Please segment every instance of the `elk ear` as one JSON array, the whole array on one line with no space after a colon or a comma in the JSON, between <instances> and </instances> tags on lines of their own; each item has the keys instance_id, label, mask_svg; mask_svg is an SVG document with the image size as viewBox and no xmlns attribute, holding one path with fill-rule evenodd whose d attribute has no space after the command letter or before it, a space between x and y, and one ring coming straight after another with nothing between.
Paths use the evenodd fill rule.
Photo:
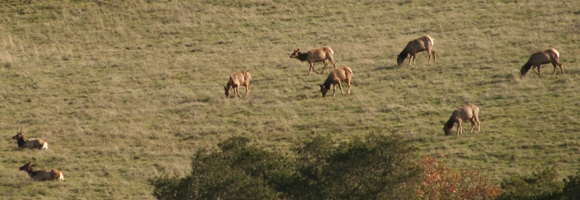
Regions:
<instances>
[{"instance_id":1,"label":"elk ear","mask_svg":"<svg viewBox=\"0 0 580 200\"><path fill-rule=\"evenodd\" d=\"M324 85L322 84L319 85L321 89L324 89Z\"/></svg>"}]
</instances>

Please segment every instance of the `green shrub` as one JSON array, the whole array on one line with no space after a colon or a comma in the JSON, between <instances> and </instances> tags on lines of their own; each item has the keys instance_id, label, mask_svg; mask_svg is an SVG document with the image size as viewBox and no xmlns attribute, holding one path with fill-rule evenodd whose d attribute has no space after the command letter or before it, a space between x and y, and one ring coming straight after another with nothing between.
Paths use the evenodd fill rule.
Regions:
<instances>
[{"instance_id":1,"label":"green shrub","mask_svg":"<svg viewBox=\"0 0 580 200\"><path fill-rule=\"evenodd\" d=\"M558 179L558 175L556 170L552 167L532 174L531 176L513 176L503 180L501 184L503 192L501 196L497 199L504 200L516 200L520 199L525 200L533 199L538 200L547 200L556 199L561 193L563 187L564 189L564 183Z\"/></svg>"},{"instance_id":2,"label":"green shrub","mask_svg":"<svg viewBox=\"0 0 580 200\"><path fill-rule=\"evenodd\" d=\"M355 137L349 141L338 142L327 136L317 136L298 143L292 150L294 156L284 156L249 145L249 139L241 137L234 137L218 144L220 151L209 153L205 151L198 151L192 160L192 173L184 178L169 178L163 177L149 180L154 187L153 195L159 199L492 199L498 196L500 191L498 186L476 172L463 170L458 173L443 166L440 162L428 157L418 162L414 162L416 149L397 136L387 136L371 134L365 137ZM540 178L551 174L539 174Z\"/></svg>"},{"instance_id":3,"label":"green shrub","mask_svg":"<svg viewBox=\"0 0 580 200\"><path fill-rule=\"evenodd\" d=\"M221 152L206 153L202 151L198 151L192 161L192 173L184 178L157 178L149 181L155 188L153 194L159 199L279 199L283 198L292 199L394 199L408 198L412 194L411 182L418 183L420 170L411 160L416 149L403 142L399 137L372 135L364 139L356 138L349 142L338 143L327 137L318 136L297 145L293 150L297 155L293 160L277 154L250 145L247 138L237 137L231 138L219 144Z\"/></svg>"},{"instance_id":4,"label":"green shrub","mask_svg":"<svg viewBox=\"0 0 580 200\"><path fill-rule=\"evenodd\" d=\"M561 200L575 200L580 199L580 172L577 172L575 176L568 176L568 178L563 180L565 185L561 196Z\"/></svg>"},{"instance_id":5,"label":"green shrub","mask_svg":"<svg viewBox=\"0 0 580 200\"><path fill-rule=\"evenodd\" d=\"M292 199L407 199L412 192L411 188L406 186L419 181L420 169L411 162L416 150L398 137L392 136L370 135L363 139L355 138L351 141L337 144L328 137L316 137L299 145L292 150L298 155L296 181L297 190L292 193Z\"/></svg>"},{"instance_id":6,"label":"green shrub","mask_svg":"<svg viewBox=\"0 0 580 200\"><path fill-rule=\"evenodd\" d=\"M149 181L155 188L153 193L156 198L161 199L276 199L280 197L280 193L275 188L280 182L284 183L285 171L287 162L282 157L255 147L248 146L248 138L235 137L227 140L219 144L221 151L208 154L203 151L198 151L192 161L192 170L191 175L181 179L171 178L158 178Z\"/></svg>"}]
</instances>

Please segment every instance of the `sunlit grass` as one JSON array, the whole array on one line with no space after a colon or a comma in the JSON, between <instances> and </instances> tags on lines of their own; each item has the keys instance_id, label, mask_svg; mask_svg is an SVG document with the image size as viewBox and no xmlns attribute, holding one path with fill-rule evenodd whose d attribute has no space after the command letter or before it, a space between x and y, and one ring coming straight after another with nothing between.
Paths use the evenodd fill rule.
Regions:
<instances>
[{"instance_id":1,"label":"sunlit grass","mask_svg":"<svg viewBox=\"0 0 580 200\"><path fill-rule=\"evenodd\" d=\"M0 193L6 199L75 199L154 199L146 179L162 175L181 176L187 174L192 153L201 148L214 149L216 144L232 136L243 136L268 149L288 154L288 147L303 138L323 134L346 140L353 136L373 133L401 135L420 149L420 154L440 158L451 166L481 170L496 181L515 173L527 174L547 166L556 166L562 177L579 171L580 153L578 133L580 129L578 70L580 30L579 23L580 4L574 1L496 1L492 2L428 1L277 1L260 0L241 1L5 1L0 4L0 105L1 157L0 176ZM327 75L307 76L309 64L288 58L293 49L309 50L323 45L332 47L339 66L350 66L354 73L352 94L321 98L318 87ZM482 132L445 137L441 128L454 109L466 103L474 103L481 108ZM530 73L526 78L519 78L519 69L531 53L548 48L558 48L566 74L551 76L552 66L544 66L542 79ZM423 35L434 37L439 63L428 64L425 52L418 54L416 66L396 66L395 58L407 42ZM229 74L246 69L252 74L252 91L247 99L224 98L223 89ZM26 174L16 170L27 161L37 162L39 168L58 168L66 174L65 182L33 183ZM47 151L18 150L11 138L21 126L29 137L43 138L52 144Z\"/></svg>"}]
</instances>

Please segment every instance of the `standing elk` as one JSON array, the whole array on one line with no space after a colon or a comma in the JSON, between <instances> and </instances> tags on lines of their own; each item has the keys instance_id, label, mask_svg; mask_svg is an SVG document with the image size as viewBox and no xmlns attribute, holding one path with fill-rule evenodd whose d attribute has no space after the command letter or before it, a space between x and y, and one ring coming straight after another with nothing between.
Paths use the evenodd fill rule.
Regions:
<instances>
[{"instance_id":1,"label":"standing elk","mask_svg":"<svg viewBox=\"0 0 580 200\"><path fill-rule=\"evenodd\" d=\"M470 120L470 121L472 125L470 132L471 133L472 133L475 127L475 123L477 122L477 130L480 131L480 122L478 114L479 114L479 108L476 106L472 104L468 104L456 109L452 114L452 115L449 119L444 126L443 130L444 130L446 136L450 135L451 130L456 122L458 124L456 136L462 135L463 131L462 130L462 122L465 120Z\"/></svg>"},{"instance_id":2,"label":"standing elk","mask_svg":"<svg viewBox=\"0 0 580 200\"><path fill-rule=\"evenodd\" d=\"M18 147L22 148L39 149L45 150L48 149L48 142L45 141L41 139L32 139L26 140L22 130L22 128L20 128L17 134L11 138L17 141Z\"/></svg>"},{"instance_id":3,"label":"standing elk","mask_svg":"<svg viewBox=\"0 0 580 200\"><path fill-rule=\"evenodd\" d=\"M28 163L18 169L21 171L26 171L30 177L34 180L38 181L53 180L64 180L64 176L63 173L58 170L54 169L49 170L51 171L43 170L39 170L35 171L32 167L35 165L29 161Z\"/></svg>"},{"instance_id":4,"label":"standing elk","mask_svg":"<svg viewBox=\"0 0 580 200\"><path fill-rule=\"evenodd\" d=\"M230 91L233 87L234 93L234 98L237 94L240 98L244 98L239 94L239 87L241 86L245 86L246 90L246 98L249 94L250 90L250 86L251 76L248 72L244 71L242 71L230 75L230 76L229 80L227 84L224 88L226 97L230 98L229 97L230 95Z\"/></svg>"},{"instance_id":5,"label":"standing elk","mask_svg":"<svg viewBox=\"0 0 580 200\"><path fill-rule=\"evenodd\" d=\"M424 36L411 41L410 41L397 57L397 64L400 66L410 53L409 64L415 65L415 62L416 54L423 51L427 51L429 55L429 59L428 63L430 63L432 55L435 63L436 61L436 54L434 50L433 51L434 40L429 36Z\"/></svg>"},{"instance_id":6,"label":"standing elk","mask_svg":"<svg viewBox=\"0 0 580 200\"><path fill-rule=\"evenodd\" d=\"M326 60L328 60L334 65L334 69L336 69L336 62L334 61L333 54L333 50L329 47L325 46L323 47L315 49L312 49L305 53L301 53L299 49L295 49L293 53L290 56L290 58L296 58L300 60L301 61L308 61L309 65L310 65L309 74L308 76L311 76L311 72L314 70L317 74L322 74L326 68L327 68L328 64ZM318 71L314 69L314 64L317 62L322 62L324 63L324 67L320 73L318 73Z\"/></svg>"},{"instance_id":7,"label":"standing elk","mask_svg":"<svg viewBox=\"0 0 580 200\"><path fill-rule=\"evenodd\" d=\"M554 76L556 72L556 68L559 67L561 71L562 74L564 74L563 70L562 65L559 60L559 53L556 49L552 48L549 49L544 51L537 52L532 54L528 61L522 66L520 71L522 79L526 75L530 68L540 77L540 65L545 64L551 63L552 64L554 68L553 74Z\"/></svg>"},{"instance_id":8,"label":"standing elk","mask_svg":"<svg viewBox=\"0 0 580 200\"><path fill-rule=\"evenodd\" d=\"M353 74L352 70L349 67L345 66L344 67L335 69L331 71L326 80L323 84L320 85L322 96L325 97L332 84L333 92L333 96L335 95L336 89L336 88L337 83L339 87L342 94L344 95L342 88L341 82L344 81L348 84L348 89L347 94L350 94L352 84L351 81Z\"/></svg>"}]
</instances>

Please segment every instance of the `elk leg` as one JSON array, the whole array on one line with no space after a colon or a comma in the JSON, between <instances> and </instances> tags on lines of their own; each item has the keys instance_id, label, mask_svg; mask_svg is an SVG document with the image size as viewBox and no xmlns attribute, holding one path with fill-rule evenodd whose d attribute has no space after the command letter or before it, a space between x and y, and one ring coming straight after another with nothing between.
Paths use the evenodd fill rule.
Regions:
<instances>
[{"instance_id":1,"label":"elk leg","mask_svg":"<svg viewBox=\"0 0 580 200\"><path fill-rule=\"evenodd\" d=\"M350 94L351 90L351 86L352 84L350 80L347 81L348 87L347 95L348 94Z\"/></svg>"},{"instance_id":2,"label":"elk leg","mask_svg":"<svg viewBox=\"0 0 580 200\"><path fill-rule=\"evenodd\" d=\"M457 124L458 122L457 133L456 134L457 136L462 135L462 121L458 121Z\"/></svg>"},{"instance_id":3,"label":"elk leg","mask_svg":"<svg viewBox=\"0 0 580 200\"><path fill-rule=\"evenodd\" d=\"M556 61L553 61L552 64L554 67L553 75L555 75L557 67L559 67L561 69L561 73L564 74L563 69L561 65L561 63L557 63Z\"/></svg>"},{"instance_id":4,"label":"elk leg","mask_svg":"<svg viewBox=\"0 0 580 200\"><path fill-rule=\"evenodd\" d=\"M539 78L540 76L540 66L538 66L534 65L533 67L532 65L532 69L538 76Z\"/></svg>"},{"instance_id":5,"label":"elk leg","mask_svg":"<svg viewBox=\"0 0 580 200\"><path fill-rule=\"evenodd\" d=\"M330 58L329 59L332 64L333 64L335 70L336 68L336 63L332 57Z\"/></svg>"},{"instance_id":6,"label":"elk leg","mask_svg":"<svg viewBox=\"0 0 580 200\"><path fill-rule=\"evenodd\" d=\"M244 98L239 94L239 86L235 86L234 88L235 94L238 94L236 95L240 98Z\"/></svg>"},{"instance_id":7,"label":"elk leg","mask_svg":"<svg viewBox=\"0 0 580 200\"><path fill-rule=\"evenodd\" d=\"M475 127L475 120L473 117L471 120L470 118L471 125L472 125L470 130L470 134L471 132L472 134Z\"/></svg>"},{"instance_id":8,"label":"elk leg","mask_svg":"<svg viewBox=\"0 0 580 200\"><path fill-rule=\"evenodd\" d=\"M432 50L433 51L431 51L434 59L434 63L437 63L436 54L436 52Z\"/></svg>"},{"instance_id":9,"label":"elk leg","mask_svg":"<svg viewBox=\"0 0 580 200\"><path fill-rule=\"evenodd\" d=\"M309 75L310 77L313 70L313 64L311 63L310 65L308 77Z\"/></svg>"},{"instance_id":10,"label":"elk leg","mask_svg":"<svg viewBox=\"0 0 580 200\"><path fill-rule=\"evenodd\" d=\"M342 95L344 95L342 88L341 82L339 82L338 85L340 89Z\"/></svg>"},{"instance_id":11,"label":"elk leg","mask_svg":"<svg viewBox=\"0 0 580 200\"><path fill-rule=\"evenodd\" d=\"M318 74L319 74L317 70L315 70L314 65L314 63L310 63L310 69L309 76L310 76L312 71L313 71Z\"/></svg>"},{"instance_id":12,"label":"elk leg","mask_svg":"<svg viewBox=\"0 0 580 200\"><path fill-rule=\"evenodd\" d=\"M430 49L427 49L427 52L429 56L428 63L429 65L431 60L432 54L432 53Z\"/></svg>"},{"instance_id":13,"label":"elk leg","mask_svg":"<svg viewBox=\"0 0 580 200\"><path fill-rule=\"evenodd\" d=\"M328 65L326 60L323 61L324 65L324 66L321 72L319 73L322 74L323 74L324 70L326 69Z\"/></svg>"},{"instance_id":14,"label":"elk leg","mask_svg":"<svg viewBox=\"0 0 580 200\"><path fill-rule=\"evenodd\" d=\"M332 88L333 86L333 96L335 96L336 88L336 84L333 84ZM340 84L340 83L339 82L339 84Z\"/></svg>"},{"instance_id":15,"label":"elk leg","mask_svg":"<svg viewBox=\"0 0 580 200\"><path fill-rule=\"evenodd\" d=\"M250 90L250 85L248 84L244 85L246 86L246 98L249 94Z\"/></svg>"},{"instance_id":16,"label":"elk leg","mask_svg":"<svg viewBox=\"0 0 580 200\"><path fill-rule=\"evenodd\" d=\"M480 129L481 123L478 116L476 114L474 117L474 121L477 122L478 125L477 130L479 133Z\"/></svg>"},{"instance_id":17,"label":"elk leg","mask_svg":"<svg viewBox=\"0 0 580 200\"><path fill-rule=\"evenodd\" d=\"M236 88L236 92L238 96L238 97L243 98L239 92L239 90L240 86L237 86Z\"/></svg>"}]
</instances>

